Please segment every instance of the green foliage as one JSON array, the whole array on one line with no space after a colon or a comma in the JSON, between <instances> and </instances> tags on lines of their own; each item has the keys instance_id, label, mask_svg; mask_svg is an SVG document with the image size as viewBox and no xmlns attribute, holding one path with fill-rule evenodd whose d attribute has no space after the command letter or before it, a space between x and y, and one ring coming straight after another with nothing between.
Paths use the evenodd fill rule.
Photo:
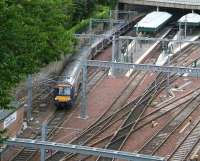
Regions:
<instances>
[{"instance_id":1,"label":"green foliage","mask_svg":"<svg viewBox=\"0 0 200 161\"><path fill-rule=\"evenodd\" d=\"M89 25L90 19L84 19L82 20L77 24L70 29L70 32L74 33L81 32L83 30ZM109 7L103 6L98 6L98 8L99 12L95 12L95 15L94 13L93 18L103 19L104 18L108 18L109 16Z\"/></svg>"},{"instance_id":2,"label":"green foliage","mask_svg":"<svg viewBox=\"0 0 200 161\"><path fill-rule=\"evenodd\" d=\"M73 34L83 29L89 24L89 17L104 18L109 16L109 8L101 5L111 5L112 7L114 1L88 0L16 0L1 0L0 3L0 74L0 108L7 108L11 100L10 91L19 81L23 79L29 74L39 71L39 69L52 61L59 59L61 55L73 52L76 41ZM5 131L0 130L0 143L4 140L3 136L5 136Z\"/></svg>"},{"instance_id":3,"label":"green foliage","mask_svg":"<svg viewBox=\"0 0 200 161\"><path fill-rule=\"evenodd\" d=\"M98 3L103 5L110 6L111 10L112 9L116 6L117 2L117 0L98 0Z\"/></svg>"},{"instance_id":4,"label":"green foliage","mask_svg":"<svg viewBox=\"0 0 200 161\"><path fill-rule=\"evenodd\" d=\"M0 128L0 147L2 143L3 145L3 143L7 138L6 133L6 129L2 130Z\"/></svg>"},{"instance_id":5,"label":"green foliage","mask_svg":"<svg viewBox=\"0 0 200 161\"><path fill-rule=\"evenodd\" d=\"M109 8L97 4L109 4L102 1L102 2L95 0L23 0L17 1L13 0L0 0L0 44L1 42L0 51L0 85L0 107L5 107L10 101L10 89L14 86L28 74L38 71L40 67L44 66L54 60L59 59L61 54L66 54L72 52L75 43L75 39L73 36L74 32L82 30L89 24L89 17L104 18L109 16Z\"/></svg>"},{"instance_id":6,"label":"green foliage","mask_svg":"<svg viewBox=\"0 0 200 161\"><path fill-rule=\"evenodd\" d=\"M65 25L66 22L69 21L69 16L65 14L65 6L63 6L61 0L33 0L23 0L19 1L5 0L0 1L0 41L1 45L0 50L0 76L1 74L0 83L0 107L4 107L10 100L9 94L9 90L26 75L34 72L39 70L39 67L44 66L49 63L49 62L59 58L61 54L66 54L72 51L74 40L72 33L67 32Z\"/></svg>"}]
</instances>

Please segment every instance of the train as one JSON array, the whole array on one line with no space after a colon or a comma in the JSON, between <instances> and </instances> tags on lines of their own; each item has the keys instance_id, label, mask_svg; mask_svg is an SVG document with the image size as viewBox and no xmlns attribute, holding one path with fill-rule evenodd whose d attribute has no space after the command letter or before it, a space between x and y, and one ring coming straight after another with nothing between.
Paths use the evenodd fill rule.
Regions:
<instances>
[{"instance_id":1,"label":"train","mask_svg":"<svg viewBox=\"0 0 200 161\"><path fill-rule=\"evenodd\" d=\"M62 108L66 107L70 107L74 105L75 101L80 90L81 84L81 59L84 59L84 56L74 55L67 64L67 68L65 68L61 74L56 82L57 82L54 87L54 94L55 98L54 99L55 103L54 103L57 107Z\"/></svg>"},{"instance_id":2,"label":"train","mask_svg":"<svg viewBox=\"0 0 200 161\"><path fill-rule=\"evenodd\" d=\"M99 39L94 43L93 43L91 47L85 47L85 48L81 54L76 54L71 57L67 64L67 66L63 71L56 82L54 86L54 103L57 107L61 108L60 107L64 108L71 107L73 106L78 95L80 91L81 85L82 76L82 72L81 67L82 69L82 64L81 64L84 59L93 59L97 54L99 52L109 45L112 41L113 35L120 35L124 33L129 29L131 28L133 22L126 24L120 26L118 30L103 37Z\"/></svg>"}]
</instances>

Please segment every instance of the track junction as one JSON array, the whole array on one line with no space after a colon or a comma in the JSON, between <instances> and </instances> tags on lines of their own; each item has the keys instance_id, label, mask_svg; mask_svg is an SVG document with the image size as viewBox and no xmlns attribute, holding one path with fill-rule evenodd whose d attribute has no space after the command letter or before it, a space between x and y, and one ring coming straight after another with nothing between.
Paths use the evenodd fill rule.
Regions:
<instances>
[{"instance_id":1,"label":"track junction","mask_svg":"<svg viewBox=\"0 0 200 161\"><path fill-rule=\"evenodd\" d=\"M61 142L68 143L75 145L88 145L86 146L115 150L120 150L144 154L161 156L167 158L167 160L186 160L190 158L199 143L199 122L198 118L199 112L199 81L196 75L200 68L194 68L193 65L198 65L199 56L198 54L200 50L198 42L192 44L192 41L184 40L190 43L184 48L180 48L180 51L170 57L170 63L169 61L162 67L154 65L162 50L168 52L162 42L171 41L177 32L168 32L162 37L165 32L171 27L168 26L156 35L157 36L150 45L156 44L148 54L141 61L144 65L134 63L129 59L130 62L114 62L112 63L106 62L112 59L111 52L109 45L112 40L114 35L120 35L125 33L133 26L134 22L132 22L123 26L106 38L98 40L95 47L88 51L95 54L98 50L98 46L103 46L108 45L106 49L102 48L100 53L94 57L95 61L88 61L87 78L85 80L85 97L79 95L75 107L68 110L57 110L47 122L47 141ZM68 153L61 151L48 151L46 154L46 160L50 161L61 160L92 160L113 160L116 158L108 158L101 156L93 156ZM17 148L17 154L10 160L14 161L31 160L39 160L40 152L31 148ZM78 118L80 112L81 102L81 97L88 100L88 119ZM121 64L121 68L126 65L127 67L115 72L115 78L108 76L110 69L114 70L113 66ZM41 139L41 129L38 129L35 134L27 137L33 139ZM127 78L125 74L130 67L134 70ZM144 39L141 37L137 40L147 44L148 38ZM67 134L71 129L73 134L66 138L62 137ZM109 67L109 69L95 68L93 66L99 62L95 67ZM168 144L173 144L175 149L170 149ZM118 56L113 59L118 59L125 60ZM170 70L175 72L170 75ZM54 106L51 102L48 106ZM134 53L139 53L137 49ZM173 138L177 139L175 142Z\"/></svg>"}]
</instances>

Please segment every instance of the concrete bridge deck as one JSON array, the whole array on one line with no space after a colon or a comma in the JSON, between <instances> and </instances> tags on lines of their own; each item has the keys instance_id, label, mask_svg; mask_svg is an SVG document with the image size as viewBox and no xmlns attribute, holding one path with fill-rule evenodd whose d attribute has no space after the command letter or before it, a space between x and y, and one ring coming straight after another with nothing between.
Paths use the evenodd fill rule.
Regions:
<instances>
[{"instance_id":1,"label":"concrete bridge deck","mask_svg":"<svg viewBox=\"0 0 200 161\"><path fill-rule=\"evenodd\" d=\"M119 3L133 4L140 5L145 5L154 6L163 7L174 8L187 9L196 10L200 10L200 0L119 0Z\"/></svg>"}]
</instances>

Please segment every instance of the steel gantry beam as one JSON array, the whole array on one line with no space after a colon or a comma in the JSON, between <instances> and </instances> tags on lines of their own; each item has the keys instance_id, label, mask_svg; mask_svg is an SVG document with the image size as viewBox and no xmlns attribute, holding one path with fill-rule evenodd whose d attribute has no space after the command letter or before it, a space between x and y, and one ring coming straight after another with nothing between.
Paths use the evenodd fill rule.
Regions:
<instances>
[{"instance_id":1,"label":"steel gantry beam","mask_svg":"<svg viewBox=\"0 0 200 161\"><path fill-rule=\"evenodd\" d=\"M169 42L184 43L199 44L200 44L200 41L185 40L184 38L184 40L182 39L175 40L175 39L158 38L143 37L139 37L125 36L120 36L119 39L126 40L141 40L152 41L156 41ZM199 36L200 38L200 35Z\"/></svg>"},{"instance_id":2,"label":"steel gantry beam","mask_svg":"<svg viewBox=\"0 0 200 161\"><path fill-rule=\"evenodd\" d=\"M167 66L161 66L149 64L138 64L130 63L112 62L106 61L92 60L88 60L87 63L83 63L86 64L88 66L104 68L109 68L126 69L132 69L144 71L162 72L171 73L175 73L182 74L186 73L193 74L197 74L197 76L200 76L200 68L185 67Z\"/></svg>"},{"instance_id":3,"label":"steel gantry beam","mask_svg":"<svg viewBox=\"0 0 200 161\"><path fill-rule=\"evenodd\" d=\"M117 69L127 69L125 70L133 69L135 70L146 71L161 72L183 74L187 73L194 77L199 77L200 75L200 68L186 67L167 66L161 66L149 64L137 64L131 63L113 62L108 61L90 60L84 60L82 63L83 74L82 77L82 92L81 111L80 118L86 118L90 115L87 114L87 98L86 94L87 72L87 67L94 67L105 68L109 68L112 70L110 71L115 71Z\"/></svg>"},{"instance_id":4,"label":"steel gantry beam","mask_svg":"<svg viewBox=\"0 0 200 161\"><path fill-rule=\"evenodd\" d=\"M133 11L129 10L130 11L122 10L110 10L110 16L112 12L113 13L124 14L131 14L129 13L136 14L137 14L137 11Z\"/></svg>"},{"instance_id":5,"label":"steel gantry beam","mask_svg":"<svg viewBox=\"0 0 200 161\"><path fill-rule=\"evenodd\" d=\"M73 35L77 38L81 38L90 39L88 38L92 37L102 38L110 36L109 32L108 34L75 34Z\"/></svg>"},{"instance_id":6,"label":"steel gantry beam","mask_svg":"<svg viewBox=\"0 0 200 161\"><path fill-rule=\"evenodd\" d=\"M123 24L127 21L123 20L117 19L119 20L111 19L97 19L91 18L91 22L92 21L99 23L110 23L111 20L113 23L117 23L119 24L122 23Z\"/></svg>"},{"instance_id":7,"label":"steel gantry beam","mask_svg":"<svg viewBox=\"0 0 200 161\"><path fill-rule=\"evenodd\" d=\"M27 147L39 149L38 148L52 149L53 150L66 152L71 153L76 153L86 155L90 155L97 156L102 155L100 156L111 158L124 159L130 161L164 161L164 157L152 156L128 152L111 150L107 149L97 148L85 146L76 145L59 143L44 141L35 140L18 138L12 138L10 139L9 139L5 142L7 145L11 145Z\"/></svg>"},{"instance_id":8,"label":"steel gantry beam","mask_svg":"<svg viewBox=\"0 0 200 161\"><path fill-rule=\"evenodd\" d=\"M117 62L117 60L115 60L115 57L117 52L115 48L116 47L115 42L117 40L141 40L152 41L171 42L176 42L180 43L180 44L185 42L193 44L200 44L200 41L182 40L167 39L159 38L139 37L123 36L119 36L116 32L115 35L114 35L110 33L109 34L97 35L93 34L90 31L90 34L76 34L76 37L91 38L92 35L95 36L100 37L105 39L105 38L109 37L110 41L108 42L110 42L112 38L113 45L113 49L112 60L114 62L98 61L88 61L84 60L83 67L86 74L83 74L82 99L82 104L81 109L80 118L86 118L88 117L87 110L87 103L86 90L87 74L87 67L90 66L96 67L111 68L111 74L115 75L114 74L117 68L120 69L131 69L147 71L173 73L185 74L183 73L197 74L194 76L198 76L200 75L199 70L198 68L176 67L170 66L159 66L147 64L139 64L125 63ZM92 28L92 23L90 23L90 28ZM110 22L112 21L107 20ZM92 22L92 21L93 20L89 21ZM96 43L95 46L97 46Z\"/></svg>"}]
</instances>

